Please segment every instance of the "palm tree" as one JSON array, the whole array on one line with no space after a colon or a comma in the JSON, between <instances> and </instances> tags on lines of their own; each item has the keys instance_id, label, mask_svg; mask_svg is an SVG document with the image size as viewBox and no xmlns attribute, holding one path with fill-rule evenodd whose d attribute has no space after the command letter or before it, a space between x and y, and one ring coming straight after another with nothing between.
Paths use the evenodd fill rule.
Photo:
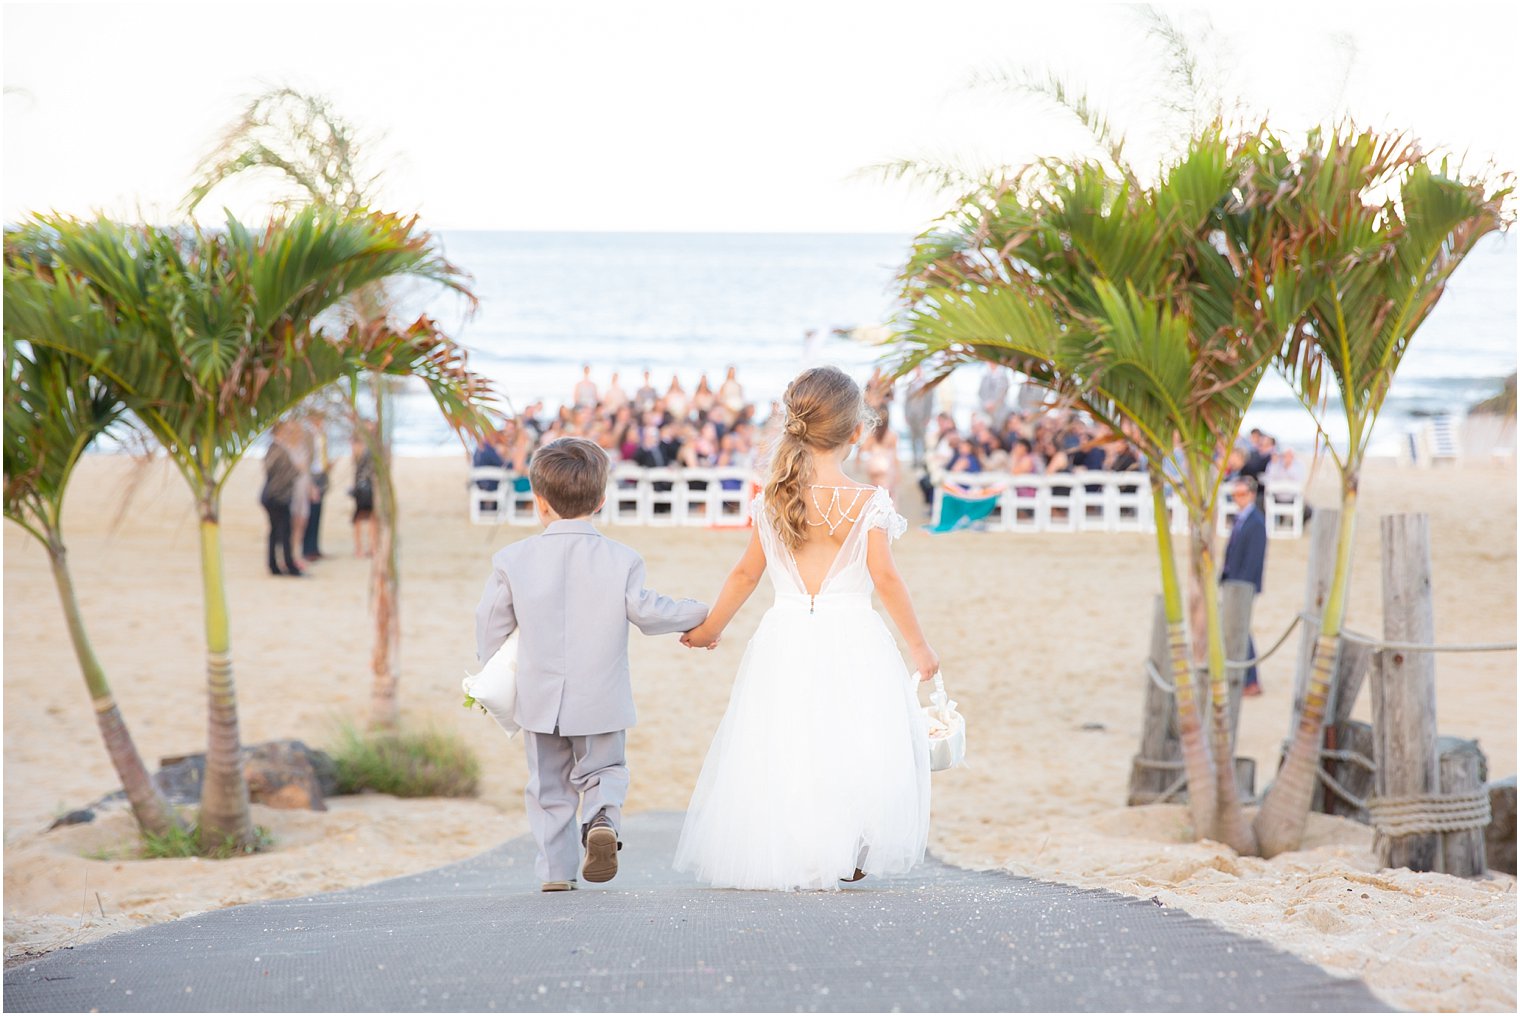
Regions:
<instances>
[{"instance_id":1,"label":"palm tree","mask_svg":"<svg viewBox=\"0 0 1520 1016\"><path fill-rule=\"evenodd\" d=\"M185 212L192 212L225 182L246 175L283 182L288 191L278 204L288 210L310 204L352 210L373 206L382 173L364 172L366 145L355 126L339 114L328 99L287 87L275 87L254 98L228 126L197 168L198 181L186 199ZM349 423L366 443L374 466L376 542L371 558L370 603L375 624L373 649L370 728L380 730L394 730L399 720L400 642L400 589L398 507L390 449L392 380L376 372L368 378L375 418L372 425L365 424L358 409L359 385L351 385ZM375 282L355 290L347 299L349 311L358 322L384 322L391 314L391 302L383 282ZM454 287L473 304L474 298L457 278Z\"/></svg>"},{"instance_id":2,"label":"palm tree","mask_svg":"<svg viewBox=\"0 0 1520 1016\"><path fill-rule=\"evenodd\" d=\"M148 773L87 634L68 564L61 520L65 492L74 469L86 449L99 436L110 433L121 421L127 407L115 392L91 378L83 360L45 348L30 345L12 331L8 284L4 337L6 372L4 418L4 515L39 541L46 550L68 629L106 749L141 830L162 837L184 826Z\"/></svg>"},{"instance_id":3,"label":"palm tree","mask_svg":"<svg viewBox=\"0 0 1520 1016\"><path fill-rule=\"evenodd\" d=\"M463 354L425 318L403 331L381 322L353 322L335 336L319 326L348 295L369 283L402 276L456 286L456 276L410 219L311 208L256 233L229 217L224 231L215 234L43 216L21 227L29 248L45 251L52 273L8 271L5 282L7 326L33 342L84 358L93 376L132 401L136 415L167 452L194 494L199 520L208 658L208 745L200 824L202 846L251 848L254 838L243 775L220 539L220 496L229 473L255 441L286 412L311 393L363 369L420 376L453 426L477 428L489 388L465 369Z\"/></svg>"},{"instance_id":4,"label":"palm tree","mask_svg":"<svg viewBox=\"0 0 1520 1016\"><path fill-rule=\"evenodd\" d=\"M1149 463L1183 753L1196 835L1220 835L1243 853L1254 849L1233 778L1233 748L1226 707L1226 679L1212 547L1222 463L1214 455L1219 441L1231 442L1277 346L1259 303L1270 290L1263 265L1262 204L1259 139L1228 141L1217 128L1196 138L1189 152L1150 189L1116 177L1099 163L1047 161L995 189L972 194L939 226L920 237L905 272L904 371L928 360L943 373L972 359L1006 364L1081 405L1096 418L1131 435ZM1166 516L1164 482L1173 486L1189 517L1194 595L1203 602L1213 714L1210 753L1193 688L1181 592Z\"/></svg>"},{"instance_id":5,"label":"palm tree","mask_svg":"<svg viewBox=\"0 0 1520 1016\"><path fill-rule=\"evenodd\" d=\"M1304 154L1283 175L1281 192L1273 203L1275 227L1295 251L1288 277L1300 292L1284 304L1292 333L1279 365L1324 434L1342 482L1337 554L1312 657L1308 686L1287 757L1256 818L1255 827L1265 857L1299 847L1317 775L1326 704L1337 659L1349 580L1360 473L1376 417L1415 332L1433 309L1451 275L1480 238L1504 224L1503 204L1510 188L1491 190L1485 181L1461 177L1446 161L1434 168L1419 147L1402 136L1347 128L1311 132ZM1331 375L1348 433L1343 447L1331 439L1323 421L1329 397L1324 375Z\"/></svg>"}]
</instances>

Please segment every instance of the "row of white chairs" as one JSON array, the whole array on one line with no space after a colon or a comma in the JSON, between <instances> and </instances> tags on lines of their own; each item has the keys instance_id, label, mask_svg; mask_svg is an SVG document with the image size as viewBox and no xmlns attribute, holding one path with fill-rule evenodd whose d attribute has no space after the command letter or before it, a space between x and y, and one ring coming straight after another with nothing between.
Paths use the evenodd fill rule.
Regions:
<instances>
[{"instance_id":1,"label":"row of white chairs","mask_svg":"<svg viewBox=\"0 0 1520 1016\"><path fill-rule=\"evenodd\" d=\"M1155 510L1147 476L1141 473L1088 472L1068 474L1020 475L986 472L946 474L934 491L933 522L939 524L946 483L974 491L1001 487L996 510L987 520L988 528L1016 532L1155 532ZM1264 504L1268 535L1274 538L1297 538L1303 534L1304 500L1301 487L1277 483L1265 493ZM1167 490L1168 525L1173 533L1186 533L1188 520L1172 490ZM1220 535L1228 535L1238 512L1225 487L1220 496L1218 528Z\"/></svg>"},{"instance_id":2,"label":"row of white chairs","mask_svg":"<svg viewBox=\"0 0 1520 1016\"><path fill-rule=\"evenodd\" d=\"M605 504L591 517L597 524L744 527L750 523L751 502L755 491L753 472L747 468L647 468L626 464L617 464L610 473ZM534 497L530 490L517 490L519 474L499 467L475 467L470 471L469 506L472 524L536 525ZM496 482L496 490L481 489L479 482Z\"/></svg>"},{"instance_id":3,"label":"row of white chairs","mask_svg":"<svg viewBox=\"0 0 1520 1016\"><path fill-rule=\"evenodd\" d=\"M1002 488L989 528L1018 532L1154 532L1155 518L1148 480L1144 474L1095 472L1049 475L1019 475L986 472L945 474L934 495L933 522L940 521L945 482L967 489ZM741 527L749 525L752 496L758 488L756 477L747 468L646 468L624 463L612 468L605 503L592 520L617 525L724 526ZM475 467L470 471L469 498L470 520L478 524L536 525L533 493L516 489L519 474L497 467ZM1268 535L1274 538L1297 538L1303 534L1304 500L1301 487L1279 483L1271 486L1264 497ZM1218 522L1220 535L1228 535L1237 510L1226 489L1221 492ZM1184 533L1188 524L1174 494L1168 489L1167 507L1171 532ZM477 481L495 481L496 490L482 490Z\"/></svg>"}]
</instances>

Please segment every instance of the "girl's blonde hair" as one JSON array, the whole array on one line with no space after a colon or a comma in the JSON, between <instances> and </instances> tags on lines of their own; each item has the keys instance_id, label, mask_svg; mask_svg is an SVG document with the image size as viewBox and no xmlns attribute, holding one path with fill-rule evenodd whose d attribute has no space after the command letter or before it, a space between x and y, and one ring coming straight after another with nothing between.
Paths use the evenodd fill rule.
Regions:
<instances>
[{"instance_id":1,"label":"girl's blonde hair","mask_svg":"<svg viewBox=\"0 0 1520 1016\"><path fill-rule=\"evenodd\" d=\"M774 449L763 498L782 543L793 551L805 541L808 530L806 511L807 488L814 478L810 450L830 451L849 443L857 426L872 422L875 415L865 403L860 387L846 373L832 365L806 369L789 383L783 398L784 422Z\"/></svg>"}]
</instances>

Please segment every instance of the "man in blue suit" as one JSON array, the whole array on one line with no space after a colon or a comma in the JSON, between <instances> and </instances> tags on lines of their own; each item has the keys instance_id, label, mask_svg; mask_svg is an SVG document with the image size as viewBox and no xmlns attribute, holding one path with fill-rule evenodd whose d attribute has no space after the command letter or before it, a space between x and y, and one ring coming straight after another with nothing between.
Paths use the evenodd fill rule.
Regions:
<instances>
[{"instance_id":1,"label":"man in blue suit","mask_svg":"<svg viewBox=\"0 0 1520 1016\"><path fill-rule=\"evenodd\" d=\"M1232 480L1231 496L1238 510L1227 545L1220 579L1241 581L1252 584L1257 594L1261 592L1268 537L1263 513L1257 505L1258 482L1250 476L1241 475ZM1252 665L1246 670L1243 694L1247 696L1258 696L1262 694L1256 665ZM1256 654L1254 640L1248 637L1247 658L1254 658Z\"/></svg>"}]
</instances>

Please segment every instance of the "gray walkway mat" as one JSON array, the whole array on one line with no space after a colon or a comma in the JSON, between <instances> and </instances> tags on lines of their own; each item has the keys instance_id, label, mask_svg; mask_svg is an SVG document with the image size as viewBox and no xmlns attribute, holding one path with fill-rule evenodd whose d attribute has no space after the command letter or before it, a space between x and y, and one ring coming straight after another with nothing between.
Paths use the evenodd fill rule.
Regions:
<instances>
[{"instance_id":1,"label":"gray walkway mat","mask_svg":"<svg viewBox=\"0 0 1520 1016\"><path fill-rule=\"evenodd\" d=\"M1297 1011L1388 1011L1361 982L1339 978L1261 943L1146 901L994 873L968 872L931 861L906 878L867 880L842 892L792 894L707 890L668 870L682 816L668 813L631 816L624 831L623 870L614 882L572 893L539 893L531 840L520 838L466 862L353 890L226 909L102 939L13 968L4 975L7 1011L966 1011L1072 1010Z\"/></svg>"}]
</instances>

